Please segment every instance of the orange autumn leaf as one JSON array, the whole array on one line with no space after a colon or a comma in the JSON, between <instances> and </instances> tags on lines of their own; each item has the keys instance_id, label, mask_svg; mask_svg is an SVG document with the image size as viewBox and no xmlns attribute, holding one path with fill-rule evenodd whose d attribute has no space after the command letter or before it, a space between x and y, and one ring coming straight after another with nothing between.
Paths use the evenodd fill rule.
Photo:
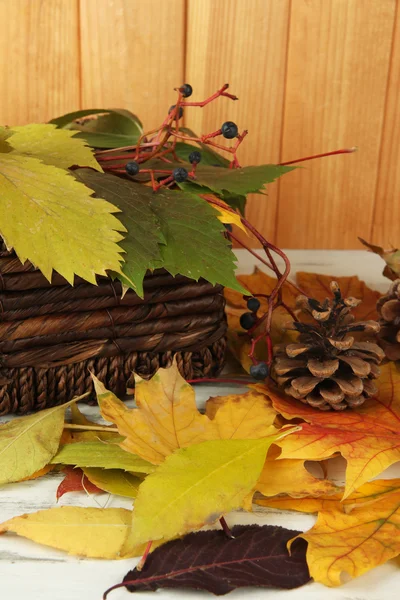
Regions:
<instances>
[{"instance_id":1,"label":"orange autumn leaf","mask_svg":"<svg viewBox=\"0 0 400 600\"><path fill-rule=\"evenodd\" d=\"M257 505L284 510L291 510L306 513L313 513L337 510L347 513L351 512L355 507L364 506L370 506L379 500L385 495L392 492L400 492L400 479L394 479L388 480L378 479L363 485L360 489L354 492L346 499L342 501L343 489L339 492L330 494L326 493L317 497L311 490L309 495L299 498L295 498L288 495L282 495L278 497L258 497L253 500Z\"/></svg>"},{"instance_id":2,"label":"orange autumn leaf","mask_svg":"<svg viewBox=\"0 0 400 600\"><path fill-rule=\"evenodd\" d=\"M27 481L37 479L45 475L54 469L55 469L55 465L47 465L38 471L27 477L19 481Z\"/></svg>"},{"instance_id":3,"label":"orange autumn leaf","mask_svg":"<svg viewBox=\"0 0 400 600\"><path fill-rule=\"evenodd\" d=\"M318 515L318 519L316 523L309 531L299 535L308 542L307 559L311 577L316 581L332 587L341 585L344 572L353 577L357 577L377 566L384 563L400 554L400 537L398 533L400 526L400 479L384 482L380 485L388 484L388 491L379 494L372 506L370 502L361 502L353 506L351 512L344 512L341 507L330 506L328 510L322 508ZM367 498L371 491L366 490ZM362 487L361 493L367 485ZM369 486L377 484L373 482Z\"/></svg>"},{"instance_id":4,"label":"orange autumn leaf","mask_svg":"<svg viewBox=\"0 0 400 600\"><path fill-rule=\"evenodd\" d=\"M284 494L288 494L291 500L311 495L318 497L322 495L333 494L338 490L334 483L326 479L319 479L311 474L304 466L305 461L298 459L286 459L280 460L271 458L267 458L255 490L268 497ZM275 500L272 498L265 498L267 507L271 505L268 502ZM262 504L264 499L260 499L255 503ZM277 499L279 508L279 498Z\"/></svg>"},{"instance_id":5,"label":"orange autumn leaf","mask_svg":"<svg viewBox=\"0 0 400 600\"><path fill-rule=\"evenodd\" d=\"M281 444L282 450L280 458L286 458L308 460L322 460L339 453L347 460L345 498L362 485L379 474L391 465L400 460L400 373L394 363L388 363L382 367L381 376L378 382L379 389L377 397L368 399L361 407L343 412L321 412L293 399L265 388L265 392L271 399L274 407L285 419L301 418L306 422L299 431L292 434ZM261 391L262 386L257 384L257 390Z\"/></svg>"},{"instance_id":6,"label":"orange autumn leaf","mask_svg":"<svg viewBox=\"0 0 400 600\"><path fill-rule=\"evenodd\" d=\"M314 298L319 301L323 301L326 298L330 298L332 294L329 286L331 281L334 280L339 284L343 297L354 297L362 301L352 312L356 319L361 321L376 320L378 316L376 309L376 302L382 295L378 292L371 289L362 281L356 276L339 277L302 272L297 272L296 277L297 284L307 296Z\"/></svg>"}]
</instances>

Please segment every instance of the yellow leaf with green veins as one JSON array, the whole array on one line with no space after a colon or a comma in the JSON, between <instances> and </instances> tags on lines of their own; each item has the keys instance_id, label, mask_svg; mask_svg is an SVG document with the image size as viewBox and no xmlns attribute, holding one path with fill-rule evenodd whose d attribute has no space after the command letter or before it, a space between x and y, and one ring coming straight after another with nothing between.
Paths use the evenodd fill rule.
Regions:
<instances>
[{"instance_id":1,"label":"yellow leaf with green veins","mask_svg":"<svg viewBox=\"0 0 400 600\"><path fill-rule=\"evenodd\" d=\"M73 166L90 167L102 172L102 169L95 158L92 150L86 145L85 141L75 137L78 132L60 129L57 129L56 125L48 124L29 124L14 127L10 130L11 134L8 139L8 142L12 147L16 153L31 157L38 158L46 164L53 165L60 168L67 169Z\"/></svg>"},{"instance_id":2,"label":"yellow leaf with green veins","mask_svg":"<svg viewBox=\"0 0 400 600\"><path fill-rule=\"evenodd\" d=\"M132 511L120 508L90 508L66 506L59 508L53 508L19 516L11 519L0 525L0 533L12 532L41 544L65 551L72 555L78 555L93 558L113 559L121 558L120 550L131 527ZM132 556L137 556L143 553L144 547L132 549Z\"/></svg>"},{"instance_id":3,"label":"yellow leaf with green veins","mask_svg":"<svg viewBox=\"0 0 400 600\"><path fill-rule=\"evenodd\" d=\"M91 197L91 191L63 170L53 166L43 164L40 160L11 153L0 154L0 233L8 247L14 249L23 264L28 258L50 281L54 269L72 284L75 274L92 283L96 283L95 275L106 275L107 270L120 271L121 249L117 244L122 238L120 231L124 231L124 227L112 213L119 212L116 207L104 200Z\"/></svg>"},{"instance_id":4,"label":"yellow leaf with green veins","mask_svg":"<svg viewBox=\"0 0 400 600\"><path fill-rule=\"evenodd\" d=\"M213 523L225 513L240 508L254 488L264 464L267 451L270 445L283 434L257 440L224 440L208 441L178 450L167 458L140 486L134 509L132 527L123 551L151 540L170 539L200 528L204 525Z\"/></svg>"},{"instance_id":5,"label":"yellow leaf with green veins","mask_svg":"<svg viewBox=\"0 0 400 600\"><path fill-rule=\"evenodd\" d=\"M20 481L29 477L46 466L57 452L64 425L65 409L71 404L83 397L74 399L66 404L46 409L35 414L14 419L0 426L0 484Z\"/></svg>"}]
</instances>

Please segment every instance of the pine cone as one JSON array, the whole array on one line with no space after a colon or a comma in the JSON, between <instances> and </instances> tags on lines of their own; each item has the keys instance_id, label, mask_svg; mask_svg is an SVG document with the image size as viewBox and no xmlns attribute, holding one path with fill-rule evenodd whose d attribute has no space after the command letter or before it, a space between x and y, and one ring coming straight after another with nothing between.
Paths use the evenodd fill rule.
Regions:
<instances>
[{"instance_id":1,"label":"pine cone","mask_svg":"<svg viewBox=\"0 0 400 600\"><path fill-rule=\"evenodd\" d=\"M331 282L331 289L334 296L332 300L326 299L323 303L301 296L297 300L298 306L312 317L312 323L295 322L289 327L300 332L298 342L276 348L272 374L278 385L282 387L286 393L303 402L322 410L343 410L347 408L360 406L367 398L375 394L377 389L372 380L379 376L378 365L384 357L384 352L377 344L366 341L358 341L350 334L354 332L379 332L379 325L376 321L354 322L354 317L350 313L351 309L358 305L359 301L353 298L343 299L337 283Z\"/></svg>"},{"instance_id":2,"label":"pine cone","mask_svg":"<svg viewBox=\"0 0 400 600\"><path fill-rule=\"evenodd\" d=\"M400 279L396 279L391 285L387 294L379 299L377 303L377 308L380 318L380 330L378 334L378 340L388 359L394 361L400 359Z\"/></svg>"}]
</instances>

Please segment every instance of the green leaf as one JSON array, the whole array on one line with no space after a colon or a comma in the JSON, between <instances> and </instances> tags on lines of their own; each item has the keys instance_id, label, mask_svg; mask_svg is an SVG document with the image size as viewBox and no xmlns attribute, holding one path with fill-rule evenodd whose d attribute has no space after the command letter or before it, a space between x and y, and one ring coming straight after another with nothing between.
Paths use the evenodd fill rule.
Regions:
<instances>
[{"instance_id":1,"label":"green leaf","mask_svg":"<svg viewBox=\"0 0 400 600\"><path fill-rule=\"evenodd\" d=\"M142 482L142 479L130 473L128 473L118 469L109 469L105 470L100 468L84 468L83 471L89 481L102 490L112 494L130 498L136 498L138 493L139 487Z\"/></svg>"},{"instance_id":2,"label":"green leaf","mask_svg":"<svg viewBox=\"0 0 400 600\"><path fill-rule=\"evenodd\" d=\"M194 150L200 150L202 155L201 164L203 165L218 166L226 168L229 166L229 161L215 152L210 150L209 147L203 144L196 145L192 145L185 142L178 142L175 147L175 151L178 157L182 159L183 161L188 162L188 158L190 153Z\"/></svg>"},{"instance_id":3,"label":"green leaf","mask_svg":"<svg viewBox=\"0 0 400 600\"><path fill-rule=\"evenodd\" d=\"M125 283L132 281L136 286L136 290L141 291L141 282L144 272L148 269L165 267L172 275L181 274L196 280L202 277L213 284L218 283L237 290L243 293L248 293L236 280L234 273L236 259L227 241L221 233L224 229L215 210L199 197L178 191L172 191L162 188L156 193L149 187L111 175L107 175L79 170L78 176L97 193L114 203L123 213L118 216L129 231L121 245L127 252L122 270L123 277L118 276ZM154 215L156 226L149 215L149 210ZM158 241L158 254L155 246Z\"/></svg>"},{"instance_id":4,"label":"green leaf","mask_svg":"<svg viewBox=\"0 0 400 600\"><path fill-rule=\"evenodd\" d=\"M178 450L167 458L140 486L133 513L132 530L126 539L125 550L140 543L163 538L167 540L213 523L227 512L240 508L253 490L264 464L268 448L280 435L275 435L268 438L256 440L226 440L208 441Z\"/></svg>"},{"instance_id":5,"label":"green leaf","mask_svg":"<svg viewBox=\"0 0 400 600\"><path fill-rule=\"evenodd\" d=\"M51 165L46 165L36 158L25 157L12 153L0 155L0 186L2 190L0 197L0 232L8 248L14 248L22 264L28 259L50 280L53 268L72 284L75 274L92 283L96 283L95 274L106 275L106 270L119 271L121 258L121 248L116 244L123 238L118 231L124 231L124 227L112 213L118 212L117 208L104 200L91 197L91 191L65 171Z\"/></svg>"},{"instance_id":6,"label":"green leaf","mask_svg":"<svg viewBox=\"0 0 400 600\"><path fill-rule=\"evenodd\" d=\"M55 125L47 124L30 124L24 126L14 127L8 142L17 153L40 159L47 164L66 169L73 166L82 166L91 167L99 171L103 171L93 155L93 152L82 140L76 139L76 132L72 131L57 129Z\"/></svg>"},{"instance_id":7,"label":"green leaf","mask_svg":"<svg viewBox=\"0 0 400 600\"><path fill-rule=\"evenodd\" d=\"M246 195L239 195L233 194L225 191L217 195L222 199L230 206L235 209L239 209L240 212L243 216L246 204ZM197 195L205 194L209 193L214 195L214 191L209 188L197 184L192 181L177 184L181 189L186 192Z\"/></svg>"},{"instance_id":8,"label":"green leaf","mask_svg":"<svg viewBox=\"0 0 400 600\"><path fill-rule=\"evenodd\" d=\"M56 453L58 448L64 425L65 409L82 397L74 399L66 404L46 409L35 414L14 419L0 426L0 484L20 481L32 475L47 465Z\"/></svg>"},{"instance_id":9,"label":"green leaf","mask_svg":"<svg viewBox=\"0 0 400 600\"><path fill-rule=\"evenodd\" d=\"M139 119L132 112L122 109L88 109L81 111L77 111L51 121L50 122L61 128L66 128L80 131L78 132L77 137L85 140L90 146L98 148L116 148L124 146L136 144L140 136L143 132L142 125ZM94 118L85 120L81 124L75 121L90 116Z\"/></svg>"},{"instance_id":10,"label":"green leaf","mask_svg":"<svg viewBox=\"0 0 400 600\"><path fill-rule=\"evenodd\" d=\"M272 182L279 177L295 168L290 166L269 165L251 166L238 169L224 169L216 167L206 166L199 164L196 173L196 178L195 183L207 186L215 192L220 193L228 192L232 194L241 195L262 191L264 185Z\"/></svg>"},{"instance_id":11,"label":"green leaf","mask_svg":"<svg viewBox=\"0 0 400 600\"><path fill-rule=\"evenodd\" d=\"M231 249L228 240L222 235L221 230L225 230L218 218L216 211L205 201L196 196L177 191L172 191L161 188L155 195L150 188L146 188L150 206L156 215L161 225L161 229L167 244L159 247L162 258L162 266L169 271L172 275L181 274L196 280L202 277L213 284L218 283L244 293L248 293L237 281L235 275L235 264L236 258Z\"/></svg>"},{"instance_id":12,"label":"green leaf","mask_svg":"<svg viewBox=\"0 0 400 600\"><path fill-rule=\"evenodd\" d=\"M76 178L95 191L97 195L106 199L123 211L119 216L128 233L120 244L121 248L126 252L119 279L128 286L133 288L139 296L143 297L143 278L147 269L154 269L162 261L159 244L164 243L164 239L158 219L150 207L148 197L143 191L143 187L135 185L120 178L107 174L101 175L89 169L80 169L73 172Z\"/></svg>"},{"instance_id":13,"label":"green leaf","mask_svg":"<svg viewBox=\"0 0 400 600\"><path fill-rule=\"evenodd\" d=\"M58 452L51 460L51 464L65 464L85 468L120 469L136 473L149 473L154 471L154 466L141 458L122 449L119 445L111 443L100 442L78 442L61 446Z\"/></svg>"},{"instance_id":14,"label":"green leaf","mask_svg":"<svg viewBox=\"0 0 400 600\"><path fill-rule=\"evenodd\" d=\"M6 141L11 135L12 134L10 129L5 127L0 126L0 153L8 153L12 151L12 148L8 142Z\"/></svg>"}]
</instances>

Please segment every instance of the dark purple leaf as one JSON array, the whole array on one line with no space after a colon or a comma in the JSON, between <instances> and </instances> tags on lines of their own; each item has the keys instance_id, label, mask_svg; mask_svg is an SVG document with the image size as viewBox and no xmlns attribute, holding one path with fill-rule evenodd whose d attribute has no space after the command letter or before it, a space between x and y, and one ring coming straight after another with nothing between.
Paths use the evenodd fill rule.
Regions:
<instances>
[{"instance_id":1,"label":"dark purple leaf","mask_svg":"<svg viewBox=\"0 0 400 600\"><path fill-rule=\"evenodd\" d=\"M292 548L291 557L286 548L287 542L299 533L295 531L275 526L239 525L232 528L234 539L229 539L223 531L207 531L190 534L181 539L171 541L155 550L148 558L142 571L131 570L122 581L129 591L154 591L160 588L188 588L206 590L216 595L224 595L239 587L269 587L289 589L298 587L308 582L310 577L306 561L306 544L301 540L296 541Z\"/></svg>"}]
</instances>

